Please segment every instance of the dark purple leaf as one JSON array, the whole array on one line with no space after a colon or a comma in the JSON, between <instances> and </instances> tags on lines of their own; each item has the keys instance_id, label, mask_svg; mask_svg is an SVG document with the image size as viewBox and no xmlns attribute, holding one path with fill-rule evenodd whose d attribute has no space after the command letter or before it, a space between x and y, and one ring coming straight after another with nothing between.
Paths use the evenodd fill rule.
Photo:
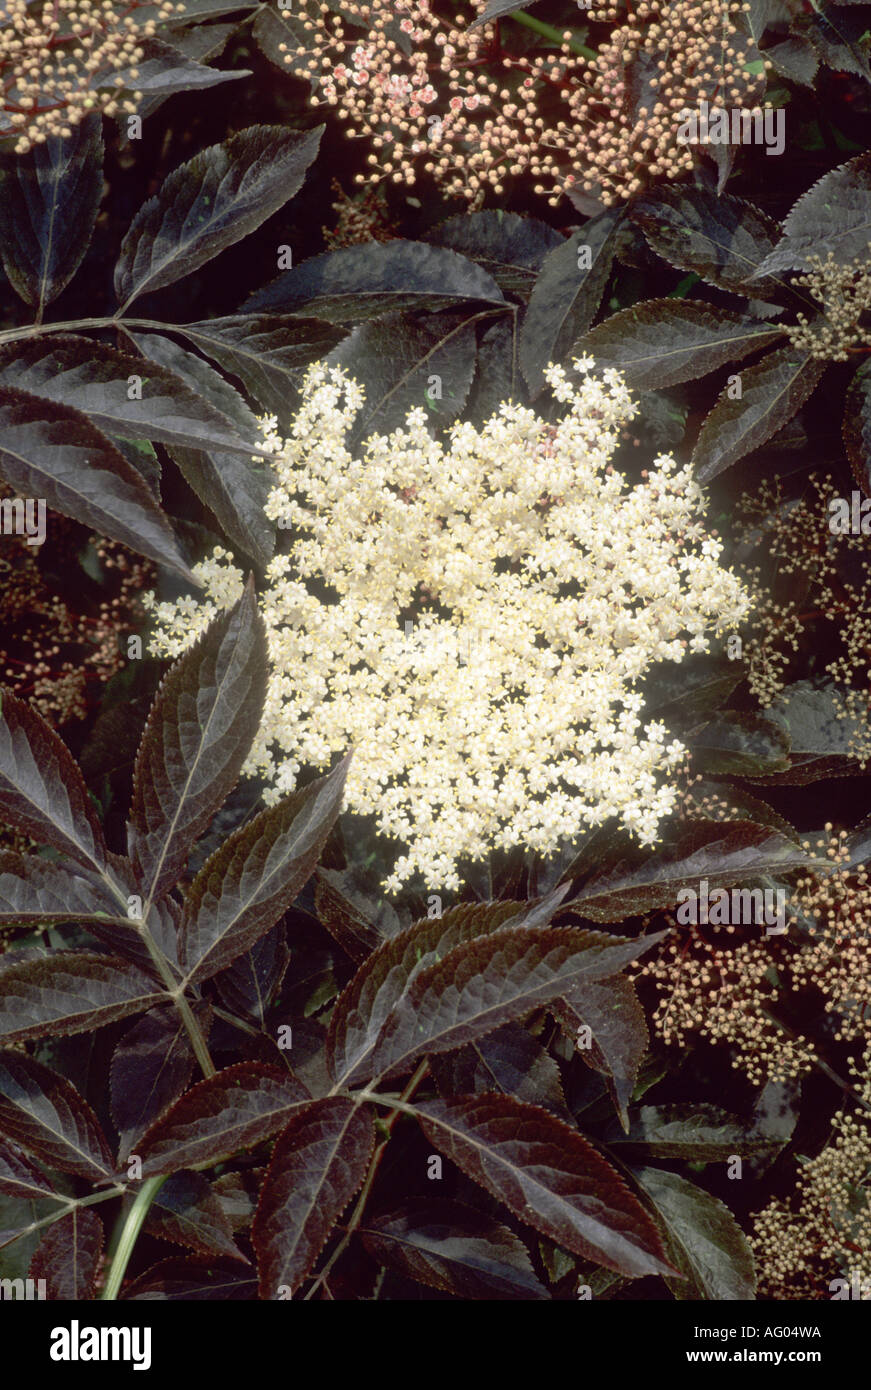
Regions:
<instances>
[{"instance_id":1,"label":"dark purple leaf","mask_svg":"<svg viewBox=\"0 0 871 1390\"><path fill-rule=\"evenodd\" d=\"M332 251L305 260L250 296L243 306L243 313L295 313L318 317L336 325L409 310L433 311L467 300L506 305L497 283L479 266L452 251L420 242L396 239L386 243L369 242Z\"/></svg>"},{"instance_id":2,"label":"dark purple leaf","mask_svg":"<svg viewBox=\"0 0 871 1390\"><path fill-rule=\"evenodd\" d=\"M328 367L339 367L362 386L366 398L347 434L347 447L353 450L372 434L385 434L405 426L409 410L423 406L434 424L447 425L457 418L463 410L475 372L477 347L474 318L463 314L394 314L359 324L324 360ZM429 394L432 374L441 382L441 396Z\"/></svg>"},{"instance_id":3,"label":"dark purple leaf","mask_svg":"<svg viewBox=\"0 0 871 1390\"><path fill-rule=\"evenodd\" d=\"M456 1051L431 1058L430 1069L441 1095L447 1098L459 1094L503 1093L544 1107L568 1119L568 1113L558 1065L536 1039L520 1024L510 1023Z\"/></svg>"},{"instance_id":4,"label":"dark purple leaf","mask_svg":"<svg viewBox=\"0 0 871 1390\"><path fill-rule=\"evenodd\" d=\"M638 999L634 983L625 976L616 976L610 979L588 982L573 991L570 997L558 1000L550 1007L577 1046L577 1054L586 1064L605 1075L624 1130L629 1131L628 1105L637 1081L639 1069L648 1047L649 1037L644 1011ZM579 1029L587 1026L592 1034L590 1047L578 1046Z\"/></svg>"},{"instance_id":5,"label":"dark purple leaf","mask_svg":"<svg viewBox=\"0 0 871 1390\"><path fill-rule=\"evenodd\" d=\"M507 928L454 948L443 960L421 972L385 1022L366 1066L355 1069L349 1080L367 1080L371 1076L390 1078L406 1072L421 1054L443 1052L465 1044L573 990L584 981L609 977L649 948L663 933L634 940L572 927L559 929L537 928Z\"/></svg>"},{"instance_id":6,"label":"dark purple leaf","mask_svg":"<svg viewBox=\"0 0 871 1390\"><path fill-rule=\"evenodd\" d=\"M56 1195L52 1184L39 1167L25 1154L19 1151L13 1144L0 1142L0 1193L14 1197L24 1202L35 1201Z\"/></svg>"},{"instance_id":7,"label":"dark purple leaf","mask_svg":"<svg viewBox=\"0 0 871 1390\"><path fill-rule=\"evenodd\" d=\"M322 357L341 340L345 331L313 318L286 314L241 314L174 326L173 331L180 334L224 369L241 380L248 392L270 413L283 417L295 395L301 388L305 371L312 362Z\"/></svg>"},{"instance_id":8,"label":"dark purple leaf","mask_svg":"<svg viewBox=\"0 0 871 1390\"><path fill-rule=\"evenodd\" d=\"M692 1103L664 1107L643 1106L634 1113L628 1135L614 1134L608 1141L614 1145L643 1149L645 1157L715 1163L724 1161L734 1154L749 1156L768 1153L782 1147L783 1139L762 1132L755 1126L710 1104Z\"/></svg>"},{"instance_id":9,"label":"dark purple leaf","mask_svg":"<svg viewBox=\"0 0 871 1390\"><path fill-rule=\"evenodd\" d=\"M375 1133L371 1113L352 1099L333 1097L312 1102L306 1110L291 1120L276 1145L252 1227L252 1239L257 1253L261 1299L287 1298L297 1291L312 1267L338 1218L362 1185L374 1149Z\"/></svg>"},{"instance_id":10,"label":"dark purple leaf","mask_svg":"<svg viewBox=\"0 0 871 1390\"><path fill-rule=\"evenodd\" d=\"M69 137L50 136L44 143L35 145L27 155L17 157L0 178L0 252L6 274L17 295L40 312L59 295L76 273L90 242L103 189L103 146L100 113L92 112L71 128Z\"/></svg>"},{"instance_id":11,"label":"dark purple leaf","mask_svg":"<svg viewBox=\"0 0 871 1390\"><path fill-rule=\"evenodd\" d=\"M867 716L848 706L849 692L829 682L819 683L803 679L785 687L766 710L766 717L782 728L789 742L789 760L787 769L779 772L751 774L753 780L763 786L804 785L829 778L861 775L866 771L855 751L868 736Z\"/></svg>"},{"instance_id":12,"label":"dark purple leaf","mask_svg":"<svg viewBox=\"0 0 871 1390\"><path fill-rule=\"evenodd\" d=\"M35 1280L44 1279L46 1296L49 1300L64 1301L87 1301L93 1299L100 1267L104 1241L103 1223L94 1208L78 1207L51 1225L42 1239L29 1267L28 1276Z\"/></svg>"},{"instance_id":13,"label":"dark purple leaf","mask_svg":"<svg viewBox=\"0 0 871 1390\"><path fill-rule=\"evenodd\" d=\"M502 1096L484 1096L422 1102L415 1107L426 1138L518 1217L563 1248L629 1277L672 1272L666 1261L657 1228L615 1168L580 1134L545 1110Z\"/></svg>"},{"instance_id":14,"label":"dark purple leaf","mask_svg":"<svg viewBox=\"0 0 871 1390\"><path fill-rule=\"evenodd\" d=\"M381 944L384 938L375 925L366 918L355 903L343 894L339 885L339 875L319 868L316 872L315 908L318 918L350 958L359 964Z\"/></svg>"},{"instance_id":15,"label":"dark purple leaf","mask_svg":"<svg viewBox=\"0 0 871 1390\"><path fill-rule=\"evenodd\" d=\"M255 230L297 192L317 151L323 127L304 134L279 126L254 126L200 152L164 179L158 193L139 209L124 239L115 272L115 291L124 309L137 297L176 282Z\"/></svg>"},{"instance_id":16,"label":"dark purple leaf","mask_svg":"<svg viewBox=\"0 0 871 1390\"><path fill-rule=\"evenodd\" d=\"M46 1036L63 1036L93 1030L150 1007L166 998L165 987L124 959L94 952L58 950L41 959L24 961L3 971L0 977L0 1037L8 1041L19 1041Z\"/></svg>"},{"instance_id":17,"label":"dark purple leaf","mask_svg":"<svg viewBox=\"0 0 871 1390\"><path fill-rule=\"evenodd\" d=\"M44 500L47 507L77 521L182 575L189 583L197 583L183 559L171 527L141 474L82 411L6 385L0 387L0 479L21 496Z\"/></svg>"},{"instance_id":18,"label":"dark purple leaf","mask_svg":"<svg viewBox=\"0 0 871 1390\"><path fill-rule=\"evenodd\" d=\"M176 662L162 682L150 712L136 760L129 836L131 857L142 875L149 897L158 897L174 884L193 842L201 834L234 785L258 727L266 690L267 651L264 626L258 611L251 581L242 596L230 610L219 615L195 645Z\"/></svg>"},{"instance_id":19,"label":"dark purple leaf","mask_svg":"<svg viewBox=\"0 0 871 1390\"><path fill-rule=\"evenodd\" d=\"M544 222L498 208L457 215L448 219L426 233L422 240L430 244L446 247L480 264L493 277L502 292L530 292L546 256L566 239Z\"/></svg>"},{"instance_id":20,"label":"dark purple leaf","mask_svg":"<svg viewBox=\"0 0 871 1390\"><path fill-rule=\"evenodd\" d=\"M518 926L549 921L564 894L563 890L539 902L526 903L514 902L462 904L445 912L440 918L420 920L387 942L368 958L338 999L331 1016L327 1053L331 1072L339 1084L345 1084L349 1076L365 1063L391 1010L417 974L459 944L487 934L509 924Z\"/></svg>"},{"instance_id":21,"label":"dark purple leaf","mask_svg":"<svg viewBox=\"0 0 871 1390\"><path fill-rule=\"evenodd\" d=\"M195 1066L195 1059L187 1032L177 1010L170 1005L146 1012L125 1034L115 1049L110 1068L110 1100L112 1116L120 1136L118 1162L123 1165L139 1138L181 1095L189 1082ZM191 1008L201 1030L207 1037L211 1020L211 1007L203 1001L191 1001Z\"/></svg>"},{"instance_id":22,"label":"dark purple leaf","mask_svg":"<svg viewBox=\"0 0 871 1390\"><path fill-rule=\"evenodd\" d=\"M662 388L695 379L770 344L783 335L782 330L746 315L692 300L661 298L643 302L619 311L590 331L577 343L577 351L592 355L598 368L615 368L623 374L629 386L637 390Z\"/></svg>"},{"instance_id":23,"label":"dark purple leaf","mask_svg":"<svg viewBox=\"0 0 871 1390\"><path fill-rule=\"evenodd\" d=\"M256 1062L242 1062L226 1069L192 1087L145 1135L137 1147L142 1161L142 1177L175 1172L181 1168L206 1168L222 1161L269 1138L283 1128L300 1108L311 1104L311 1098L301 1083L286 1070Z\"/></svg>"},{"instance_id":24,"label":"dark purple leaf","mask_svg":"<svg viewBox=\"0 0 871 1390\"><path fill-rule=\"evenodd\" d=\"M264 513L274 476L262 453L263 441L258 421L238 392L208 363L160 333L130 334L149 362L140 363L140 370L149 371L151 362L182 380L196 397L210 402L216 413L224 417L229 428L228 441L248 441L247 447L229 449L219 440L198 439L194 436L173 442L170 451L181 472L205 506L209 508L234 546L252 557L262 568L268 563L274 548L274 525Z\"/></svg>"},{"instance_id":25,"label":"dark purple leaf","mask_svg":"<svg viewBox=\"0 0 871 1390\"><path fill-rule=\"evenodd\" d=\"M519 356L522 369L533 396L544 388L544 368L551 362L559 363L568 355L574 343L589 327L597 311L609 277L616 247L616 235L623 218L622 210L607 209L547 254L533 289L522 321L519 338ZM583 264L587 257L579 257L579 248L589 247L590 268Z\"/></svg>"},{"instance_id":26,"label":"dark purple leaf","mask_svg":"<svg viewBox=\"0 0 871 1390\"><path fill-rule=\"evenodd\" d=\"M124 1301L248 1301L257 1298L257 1283L239 1262L230 1263L192 1257L187 1259L176 1257L159 1262L130 1284L121 1295Z\"/></svg>"},{"instance_id":27,"label":"dark purple leaf","mask_svg":"<svg viewBox=\"0 0 871 1390\"><path fill-rule=\"evenodd\" d=\"M47 1067L20 1052L0 1051L0 1134L10 1139L50 1167L98 1182L112 1174L111 1153L93 1110L70 1082Z\"/></svg>"},{"instance_id":28,"label":"dark purple leaf","mask_svg":"<svg viewBox=\"0 0 871 1390\"><path fill-rule=\"evenodd\" d=\"M106 862L106 848L101 826L79 770L63 741L36 711L7 691L0 691L0 817L38 843L49 845L85 865L102 871Z\"/></svg>"},{"instance_id":29,"label":"dark purple leaf","mask_svg":"<svg viewBox=\"0 0 871 1390\"><path fill-rule=\"evenodd\" d=\"M708 775L745 776L762 776L787 770L790 766L788 733L785 728L759 714L724 710L695 732L687 741L691 751L694 770Z\"/></svg>"},{"instance_id":30,"label":"dark purple leaf","mask_svg":"<svg viewBox=\"0 0 871 1390\"><path fill-rule=\"evenodd\" d=\"M271 1002L281 985L290 959L284 924L280 924L255 943L253 947L235 960L229 968L215 977L215 983L221 996L228 1008L238 1016L250 1018L262 1028Z\"/></svg>"},{"instance_id":31,"label":"dark purple leaf","mask_svg":"<svg viewBox=\"0 0 871 1390\"><path fill-rule=\"evenodd\" d=\"M707 484L732 464L765 443L793 417L813 392L824 374L827 363L795 349L791 345L769 352L757 363L741 372L742 395L740 399L731 399L725 391L704 420L695 448L693 459L698 480Z\"/></svg>"},{"instance_id":32,"label":"dark purple leaf","mask_svg":"<svg viewBox=\"0 0 871 1390\"><path fill-rule=\"evenodd\" d=\"M267 933L292 902L312 874L340 810L349 763L346 756L331 773L287 797L233 833L197 874L186 896L178 955L190 982L198 984L222 970Z\"/></svg>"},{"instance_id":33,"label":"dark purple leaf","mask_svg":"<svg viewBox=\"0 0 871 1390\"><path fill-rule=\"evenodd\" d=\"M633 1174L653 1204L666 1230L672 1262L685 1278L667 1281L677 1300L735 1301L755 1299L756 1281L753 1256L746 1237L726 1205L706 1191L676 1174L653 1168L643 1168Z\"/></svg>"},{"instance_id":34,"label":"dark purple leaf","mask_svg":"<svg viewBox=\"0 0 871 1390\"><path fill-rule=\"evenodd\" d=\"M162 364L147 362L132 354L75 335L54 335L0 348L0 380L3 384L82 411L98 429L113 435L148 439L167 444L231 450L248 460L259 441L256 421L245 437L211 400L195 393L182 377ZM141 381L141 398L130 399L128 377L137 376Z\"/></svg>"},{"instance_id":35,"label":"dark purple leaf","mask_svg":"<svg viewBox=\"0 0 871 1390\"><path fill-rule=\"evenodd\" d=\"M598 922L612 922L675 904L679 890L698 885L701 879L707 879L711 888L730 888L755 875L781 872L809 865L807 854L791 840L765 827L745 822L738 825L703 824L693 827L668 849L653 853L640 867L626 872L621 866L586 882L571 904L583 916Z\"/></svg>"},{"instance_id":36,"label":"dark purple leaf","mask_svg":"<svg viewBox=\"0 0 871 1390\"><path fill-rule=\"evenodd\" d=\"M199 1254L224 1256L250 1263L235 1245L230 1227L220 1202L206 1178L198 1172L182 1170L171 1175L158 1191L149 1210L145 1228L147 1233L190 1248Z\"/></svg>"},{"instance_id":37,"label":"dark purple leaf","mask_svg":"<svg viewBox=\"0 0 871 1390\"><path fill-rule=\"evenodd\" d=\"M488 1216L458 1202L443 1199L413 1198L402 1208L384 1215L364 1220L358 1232L372 1257L404 1276L445 1293L467 1300L545 1300L549 1295L535 1274L525 1245L510 1229Z\"/></svg>"},{"instance_id":38,"label":"dark purple leaf","mask_svg":"<svg viewBox=\"0 0 871 1390\"><path fill-rule=\"evenodd\" d=\"M727 195L718 196L711 190L682 185L677 187L666 187L633 203L632 216L641 226L652 249L670 264L682 270L695 272L705 281L723 289L752 294L761 299L774 288L774 282L756 281L745 289L745 285L774 246L779 234L778 224L747 201Z\"/></svg>"},{"instance_id":39,"label":"dark purple leaf","mask_svg":"<svg viewBox=\"0 0 871 1390\"><path fill-rule=\"evenodd\" d=\"M86 921L97 913L114 916L120 912L120 905L103 884L63 866L32 855L22 855L9 851L0 853L0 923L15 923L23 926L64 921Z\"/></svg>"}]
</instances>

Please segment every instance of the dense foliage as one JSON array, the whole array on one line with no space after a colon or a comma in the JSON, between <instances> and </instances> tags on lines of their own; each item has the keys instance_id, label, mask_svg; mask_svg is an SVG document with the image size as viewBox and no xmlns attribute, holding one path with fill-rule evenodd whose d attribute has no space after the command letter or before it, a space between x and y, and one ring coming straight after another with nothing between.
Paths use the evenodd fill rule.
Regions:
<instances>
[{"instance_id":1,"label":"dense foliage","mask_svg":"<svg viewBox=\"0 0 871 1390\"><path fill-rule=\"evenodd\" d=\"M871 1278L871 881L871 576L866 555L871 523L871 4L794 0L645 0L592 8L572 0L419 0L271 3L11 0L0 17L0 578L0 1280L43 1279L49 1299L826 1300Z\"/></svg>"}]
</instances>

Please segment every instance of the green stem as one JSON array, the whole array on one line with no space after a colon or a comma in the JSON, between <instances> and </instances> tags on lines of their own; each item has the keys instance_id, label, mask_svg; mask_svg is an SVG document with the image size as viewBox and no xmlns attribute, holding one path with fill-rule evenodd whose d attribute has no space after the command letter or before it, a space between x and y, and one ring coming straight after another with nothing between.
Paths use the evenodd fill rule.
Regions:
<instances>
[{"instance_id":1,"label":"green stem","mask_svg":"<svg viewBox=\"0 0 871 1390\"><path fill-rule=\"evenodd\" d=\"M324 1283L331 1269L346 1248L362 1219L371 1189L389 1140L389 1135L376 1147L359 1197L344 1234L306 1295L304 1301L311 1300L318 1288ZM428 1071L428 1061L424 1058L398 1099L379 1096L375 1093L359 1092L356 1097L376 1102L389 1107L392 1113L385 1122L391 1131L400 1112L416 1114L415 1108L404 1103L413 1093Z\"/></svg>"},{"instance_id":2,"label":"green stem","mask_svg":"<svg viewBox=\"0 0 871 1390\"><path fill-rule=\"evenodd\" d=\"M563 43L563 32L551 25L527 14L522 9L511 13L507 17L515 21L546 38L560 48ZM596 52L577 40L571 39L568 46L572 52L591 60L597 57Z\"/></svg>"},{"instance_id":3,"label":"green stem","mask_svg":"<svg viewBox=\"0 0 871 1390\"><path fill-rule=\"evenodd\" d=\"M53 332L76 332L86 328L111 328L116 326L116 318L96 318L48 323L35 323L22 328L11 329L0 332L0 343L4 343L32 338Z\"/></svg>"},{"instance_id":4,"label":"green stem","mask_svg":"<svg viewBox=\"0 0 871 1390\"><path fill-rule=\"evenodd\" d=\"M117 1185L109 1189L92 1194L87 1197L69 1200L59 1194L45 1194L48 1200L54 1200L59 1203L58 1210L34 1222L18 1231L9 1243L10 1245L21 1238L56 1222L78 1208L97 1204L124 1194L127 1189L122 1185Z\"/></svg>"},{"instance_id":5,"label":"green stem","mask_svg":"<svg viewBox=\"0 0 871 1390\"><path fill-rule=\"evenodd\" d=\"M116 1301L131 1256L148 1211L159 1189L168 1180L165 1174L144 1181L126 1216L101 1297L104 1301Z\"/></svg>"},{"instance_id":6,"label":"green stem","mask_svg":"<svg viewBox=\"0 0 871 1390\"><path fill-rule=\"evenodd\" d=\"M122 918L126 925L135 927L143 941L167 991L181 1018L204 1076L208 1078L216 1074L216 1069L209 1053L205 1038L184 994L184 982L180 983L177 974L148 929L146 917L151 904L150 898L142 919ZM107 888L123 907L127 905L125 890L110 874L98 869L100 876Z\"/></svg>"}]
</instances>

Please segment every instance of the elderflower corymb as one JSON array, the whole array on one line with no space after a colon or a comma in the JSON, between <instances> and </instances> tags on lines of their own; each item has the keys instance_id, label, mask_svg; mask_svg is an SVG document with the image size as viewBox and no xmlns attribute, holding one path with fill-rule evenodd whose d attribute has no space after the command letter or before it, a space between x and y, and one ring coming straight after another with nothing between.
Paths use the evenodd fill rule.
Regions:
<instances>
[{"instance_id":1,"label":"elderflower corymb","mask_svg":"<svg viewBox=\"0 0 871 1390\"><path fill-rule=\"evenodd\" d=\"M566 414L554 425L516 404L503 404L482 428L455 423L442 441L428 433L424 409L411 410L404 429L368 439L356 457L346 448L346 435L365 397L341 369L310 368L289 439L279 440L270 421L264 431L275 479L266 513L291 535L289 550L271 561L260 603L269 636L271 675L263 720L245 770L267 777L271 802L293 788L302 765L325 770L335 754L354 748L344 806L376 816L379 830L405 846L385 886L390 892L418 874L429 888L458 888L460 861L481 859L495 848L521 845L546 855L614 815L645 844L653 842L678 793L661 778L686 752L657 722L645 723L642 698L633 687L654 662L708 649L708 634L737 626L750 606L739 580L719 563L721 547L701 525L703 495L688 469L661 455L643 483L632 486L610 466L622 425L637 412L618 373L609 370L597 381L587 358L577 360L577 384L555 365L545 375ZM158 623L151 651L176 656L242 591L243 575L220 548L196 570L207 598L151 605Z\"/></svg>"}]
</instances>

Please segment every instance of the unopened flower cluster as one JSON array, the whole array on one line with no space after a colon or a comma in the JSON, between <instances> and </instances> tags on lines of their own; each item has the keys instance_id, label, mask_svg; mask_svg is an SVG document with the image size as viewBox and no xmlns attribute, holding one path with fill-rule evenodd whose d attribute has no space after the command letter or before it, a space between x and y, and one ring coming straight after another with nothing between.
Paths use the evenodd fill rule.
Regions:
<instances>
[{"instance_id":1,"label":"unopened flower cluster","mask_svg":"<svg viewBox=\"0 0 871 1390\"><path fill-rule=\"evenodd\" d=\"M658 179L673 181L693 169L692 149L676 140L683 118L706 101L712 108L756 108L756 100L764 84L747 70L750 43L738 27L739 16L751 6L724 0L643 0L587 63L584 84L572 88L568 100L571 115L562 136L564 150L572 153L578 173L576 186L607 205L625 201ZM590 18L615 21L622 12L616 5L590 11ZM652 94L647 104L635 105L631 92L648 86Z\"/></svg>"},{"instance_id":2,"label":"unopened flower cluster","mask_svg":"<svg viewBox=\"0 0 871 1390\"><path fill-rule=\"evenodd\" d=\"M849 1296L871 1301L871 1209L868 1192L868 1176L871 1169L871 1057L851 1067L861 1108L853 1112L841 1110L832 1119L832 1137L820 1154L802 1164L794 1191L787 1200L775 1199L755 1217L750 1241L759 1275L759 1296L770 1300L831 1300L838 1287L849 1286Z\"/></svg>"},{"instance_id":3,"label":"unopened flower cluster","mask_svg":"<svg viewBox=\"0 0 871 1390\"><path fill-rule=\"evenodd\" d=\"M742 106L760 91L759 79L746 72L747 43L736 26L739 14L750 6L729 0L643 0L595 54L579 43L571 28L529 54L510 50L511 18L478 25L488 0L471 0L464 13L439 12L429 0L347 0L339 16L329 4L303 0L301 12L284 16L289 28L283 59L291 69L317 84L312 100L331 104L357 135L371 137L371 182L387 177L408 187L422 168L448 191L479 206L488 190L500 196L507 175L537 181L533 186L555 206L566 188L576 185L606 204L626 200L652 180L675 178L692 169L693 153L677 141L682 113L703 101L723 107ZM653 96L637 110L631 97L636 64ZM580 10L583 21L615 22L622 13L609 6L597 11Z\"/></svg>"},{"instance_id":4,"label":"unopened flower cluster","mask_svg":"<svg viewBox=\"0 0 871 1390\"><path fill-rule=\"evenodd\" d=\"M829 824L822 839L805 843L805 849L830 861L831 869L810 873L797 881L792 892L792 936L768 937L755 927L752 939L735 943L736 926L683 928L670 936L653 959L638 965L638 974L655 982L659 999L651 1021L665 1043L682 1047L694 1036L729 1045L733 1063L754 1085L797 1077L810 1071L829 1044L859 1043L863 1048L871 1043L871 886L866 866L852 863L845 833L833 834ZM790 1019L809 1017L808 1000L822 1001L826 1022L812 1037L790 1024Z\"/></svg>"},{"instance_id":5,"label":"unopened flower cluster","mask_svg":"<svg viewBox=\"0 0 871 1390\"><path fill-rule=\"evenodd\" d=\"M105 575L105 597L83 612L82 595L72 587L60 592L57 582L40 567L36 552L21 535L7 535L0 551L0 684L26 700L56 729L87 715L100 689L125 663L126 635L140 625L139 597L144 586L153 582L154 566L116 542L90 537L90 549ZM50 521L53 553L59 565L74 564L82 543L76 524L53 514ZM4 836L0 848L8 847Z\"/></svg>"},{"instance_id":6,"label":"unopened flower cluster","mask_svg":"<svg viewBox=\"0 0 871 1390\"><path fill-rule=\"evenodd\" d=\"M739 623L748 604L737 578L719 563L721 544L703 529L703 496L689 469L662 455L644 481L633 487L609 465L623 426L637 410L616 371L594 377L590 359L578 359L576 384L557 366L545 373L565 416L551 425L520 405L504 403L481 429L456 422L445 443L429 434L422 406L409 412L405 429L369 438L355 457L344 440L363 402L363 390L339 369L311 368L289 439L267 438L276 479L266 513L294 533L290 551L272 560L260 606L267 624L273 672L262 726L246 768L267 775L273 800L294 787L302 764L325 769L334 755L354 747L345 805L358 812L375 814L380 832L406 845L387 886L392 891L418 873L430 887L458 888L460 860L479 860L495 848L522 845L545 854L613 815L643 842L652 843L677 794L659 775L677 766L685 751L657 721L645 723L636 684L654 662L709 649L709 634ZM243 576L220 549L198 569L208 600L157 605L156 653L175 656L241 591Z\"/></svg>"},{"instance_id":7,"label":"unopened flower cluster","mask_svg":"<svg viewBox=\"0 0 871 1390\"><path fill-rule=\"evenodd\" d=\"M814 254L807 257L808 273L795 279L795 285L805 287L820 306L821 312L811 321L804 313L797 313L795 325L784 325L785 332L793 345L813 357L825 361L848 361L851 350L867 346L871 341L871 327L861 321L871 308L871 270L868 263L868 255L859 256L840 264L830 250L825 258Z\"/></svg>"},{"instance_id":8,"label":"unopened flower cluster","mask_svg":"<svg viewBox=\"0 0 871 1390\"><path fill-rule=\"evenodd\" d=\"M838 636L834 657L819 672L828 678L833 715L846 735L845 752L865 767L871 758L871 735L868 718L868 682L871 671L871 578L864 564L868 541L864 535L830 529L830 503L839 490L830 479L811 473L800 498L788 499L777 481L765 483L755 494L741 497L740 518L745 537L773 571L773 582L767 583L760 564L741 565L741 575L754 595L753 619L745 647L750 690L764 708L772 705L787 684L791 665L802 647L816 644L815 633Z\"/></svg>"},{"instance_id":9,"label":"unopened flower cluster","mask_svg":"<svg viewBox=\"0 0 871 1390\"><path fill-rule=\"evenodd\" d=\"M14 152L21 155L50 136L66 137L90 110L98 110L109 116L135 112L136 92L124 92L123 69L134 83L143 54L141 40L156 33L158 25L185 11L185 4L162 0L148 6L156 16L139 22L135 12L146 7L146 0L130 0L125 4L103 0L6 0L0 32L0 78L3 82L0 109L0 133L17 133Z\"/></svg>"}]
</instances>

